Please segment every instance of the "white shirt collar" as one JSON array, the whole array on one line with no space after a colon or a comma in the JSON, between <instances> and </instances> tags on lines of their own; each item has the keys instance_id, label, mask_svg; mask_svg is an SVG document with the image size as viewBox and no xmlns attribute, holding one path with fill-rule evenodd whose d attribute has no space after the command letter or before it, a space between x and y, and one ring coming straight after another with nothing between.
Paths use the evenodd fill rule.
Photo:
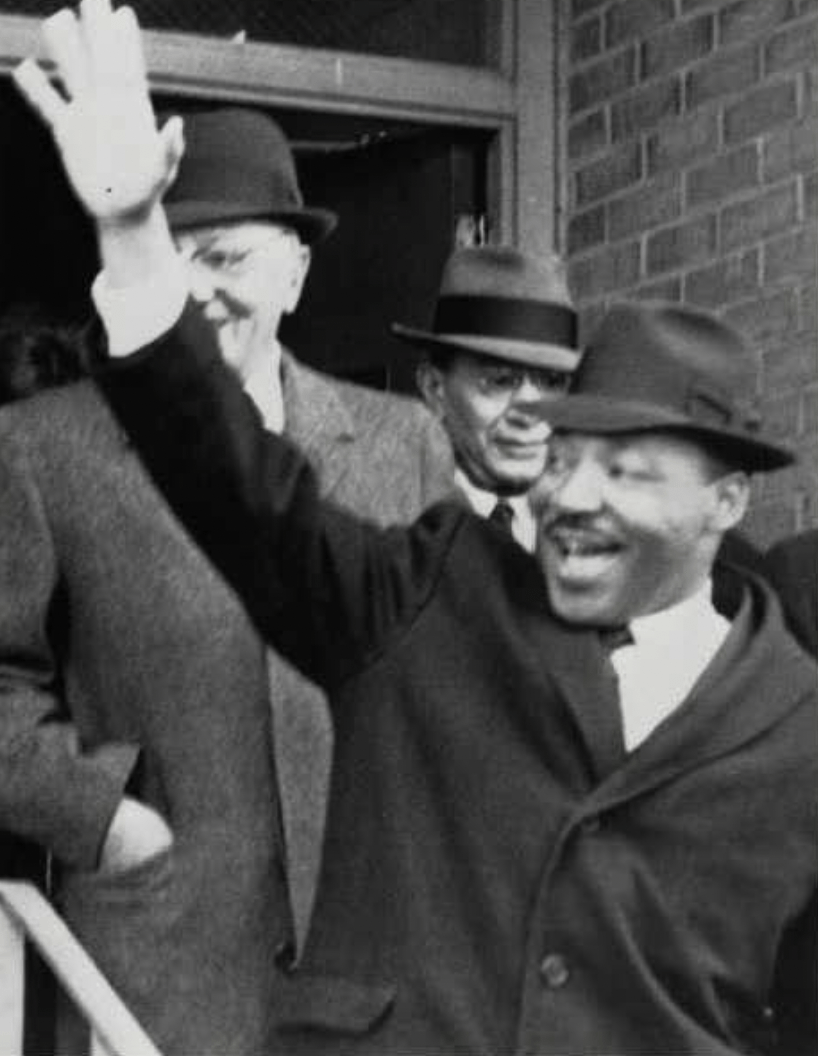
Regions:
<instances>
[{"instance_id":1,"label":"white shirt collar","mask_svg":"<svg viewBox=\"0 0 818 1056\"><path fill-rule=\"evenodd\" d=\"M272 432L282 433L285 423L285 413L281 377L281 363L282 351L280 343L276 341L264 350L265 354L255 357L244 380L244 389L257 406L267 429Z\"/></svg>"},{"instance_id":2,"label":"white shirt collar","mask_svg":"<svg viewBox=\"0 0 818 1056\"><path fill-rule=\"evenodd\" d=\"M632 619L629 624L630 631L636 643L657 643L663 640L685 641L681 634L697 633L697 628L704 628L706 634L711 633L714 619L721 619L712 604L712 580L709 576L696 592L674 605L662 610Z\"/></svg>"},{"instance_id":3,"label":"white shirt collar","mask_svg":"<svg viewBox=\"0 0 818 1056\"><path fill-rule=\"evenodd\" d=\"M536 524L526 493L501 497L508 502L514 512L514 516L511 527L515 539L529 552L533 552L536 538ZM480 516L486 518L490 515L500 498L497 493L481 488L473 483L460 468L455 468L454 482L466 497L473 510Z\"/></svg>"},{"instance_id":4,"label":"white shirt collar","mask_svg":"<svg viewBox=\"0 0 818 1056\"><path fill-rule=\"evenodd\" d=\"M720 648L729 631L730 623L717 612L712 602L712 581L708 578L701 588L688 598L662 611L633 619L629 625L634 642L613 651L610 659L618 676L623 735L626 748L631 752L683 703Z\"/></svg>"}]
</instances>

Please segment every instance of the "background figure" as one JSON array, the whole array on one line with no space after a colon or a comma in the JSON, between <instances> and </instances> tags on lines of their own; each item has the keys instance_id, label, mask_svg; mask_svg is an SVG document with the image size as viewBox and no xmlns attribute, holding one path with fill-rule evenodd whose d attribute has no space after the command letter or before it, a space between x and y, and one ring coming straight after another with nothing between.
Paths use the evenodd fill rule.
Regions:
<instances>
[{"instance_id":1,"label":"background figure","mask_svg":"<svg viewBox=\"0 0 818 1056\"><path fill-rule=\"evenodd\" d=\"M9 309L0 319L0 405L34 394L43 389L77 380L87 371L89 357L79 328L47 322L47 313L40 305L26 304Z\"/></svg>"},{"instance_id":2,"label":"background figure","mask_svg":"<svg viewBox=\"0 0 818 1056\"><path fill-rule=\"evenodd\" d=\"M87 357L80 334L75 328L48 322L46 311L40 305L26 304L9 309L0 319L0 405L31 396L44 389L77 380L86 370ZM54 1016L55 984L49 969L32 948L27 948L25 974L25 1028L24 1049L28 1052L51 1052L54 1048ZM0 833L0 877L31 882L49 895L49 862L47 852L35 842L6 831Z\"/></svg>"},{"instance_id":3,"label":"background figure","mask_svg":"<svg viewBox=\"0 0 818 1056\"><path fill-rule=\"evenodd\" d=\"M223 359L237 372L267 426L293 440L310 460L324 496L380 524L409 523L428 505L450 493L452 465L446 436L418 400L374 391L312 371L280 344L278 332L282 318L297 309L314 249L337 222L333 213L304 204L290 147L279 126L263 113L240 108L226 108L185 118L186 148L177 177L167 196L167 212L176 243L185 262L192 296L216 334ZM305 933L319 866L331 753L331 728L323 694L276 654L269 653L270 692L286 839L290 887L299 946Z\"/></svg>"},{"instance_id":4,"label":"background figure","mask_svg":"<svg viewBox=\"0 0 818 1056\"><path fill-rule=\"evenodd\" d=\"M576 315L570 301L563 263L556 257L533 257L510 247L487 246L455 250L444 268L431 332L394 324L396 335L422 347L426 355L417 372L418 386L425 402L447 431L457 464L453 480L471 508L499 524L529 551L534 549L536 529L527 493L544 469L549 428L543 414L544 401L562 394L578 361Z\"/></svg>"},{"instance_id":5,"label":"background figure","mask_svg":"<svg viewBox=\"0 0 818 1056\"><path fill-rule=\"evenodd\" d=\"M818 529L812 529L780 542L771 547L765 558L765 573L779 594L789 627L801 644L814 656L818 656Z\"/></svg>"}]
</instances>

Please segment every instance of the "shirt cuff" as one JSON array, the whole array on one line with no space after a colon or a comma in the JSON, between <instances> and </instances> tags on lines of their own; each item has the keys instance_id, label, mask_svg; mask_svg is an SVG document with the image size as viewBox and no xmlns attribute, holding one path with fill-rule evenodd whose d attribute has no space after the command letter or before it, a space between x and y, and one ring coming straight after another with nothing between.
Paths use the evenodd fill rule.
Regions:
<instances>
[{"instance_id":1,"label":"shirt cuff","mask_svg":"<svg viewBox=\"0 0 818 1056\"><path fill-rule=\"evenodd\" d=\"M119 288L109 286L104 270L100 272L92 284L91 295L97 311L103 322L108 338L109 352L112 357L123 357L149 344L171 329L181 315L190 292L185 269L180 257L173 255L168 258L167 264L153 274L149 280L138 285Z\"/></svg>"}]
</instances>

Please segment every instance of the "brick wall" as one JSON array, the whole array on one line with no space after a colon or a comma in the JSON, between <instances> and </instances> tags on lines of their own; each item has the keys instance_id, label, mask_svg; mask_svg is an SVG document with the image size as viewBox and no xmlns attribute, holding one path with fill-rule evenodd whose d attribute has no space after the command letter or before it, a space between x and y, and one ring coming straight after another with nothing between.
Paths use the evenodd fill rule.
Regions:
<instances>
[{"instance_id":1,"label":"brick wall","mask_svg":"<svg viewBox=\"0 0 818 1056\"><path fill-rule=\"evenodd\" d=\"M607 302L620 297L663 297L708 307L732 321L762 350L762 367L758 381L762 412L771 431L798 449L800 467L758 480L748 529L760 543L818 523L818 0L563 0L567 175L566 241L572 279L586 334Z\"/></svg>"}]
</instances>

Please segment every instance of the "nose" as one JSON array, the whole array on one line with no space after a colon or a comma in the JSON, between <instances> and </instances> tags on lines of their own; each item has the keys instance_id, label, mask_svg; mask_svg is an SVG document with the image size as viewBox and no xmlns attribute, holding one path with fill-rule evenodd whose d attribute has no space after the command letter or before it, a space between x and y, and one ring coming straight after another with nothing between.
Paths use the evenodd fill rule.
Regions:
<instances>
[{"instance_id":1,"label":"nose","mask_svg":"<svg viewBox=\"0 0 818 1056\"><path fill-rule=\"evenodd\" d=\"M548 500L551 507L563 513L596 512L603 506L603 479L599 467L587 460L580 460L562 471L551 484L548 490Z\"/></svg>"},{"instance_id":2,"label":"nose","mask_svg":"<svg viewBox=\"0 0 818 1056\"><path fill-rule=\"evenodd\" d=\"M512 396L506 410L506 417L517 424L529 426L537 424L546 424L542 412L543 394L541 390L528 375L525 375L521 383Z\"/></svg>"},{"instance_id":3,"label":"nose","mask_svg":"<svg viewBox=\"0 0 818 1056\"><path fill-rule=\"evenodd\" d=\"M215 294L215 284L213 276L206 268L198 266L193 261L186 261L190 293L193 299L200 304L205 304L212 300Z\"/></svg>"}]
</instances>

